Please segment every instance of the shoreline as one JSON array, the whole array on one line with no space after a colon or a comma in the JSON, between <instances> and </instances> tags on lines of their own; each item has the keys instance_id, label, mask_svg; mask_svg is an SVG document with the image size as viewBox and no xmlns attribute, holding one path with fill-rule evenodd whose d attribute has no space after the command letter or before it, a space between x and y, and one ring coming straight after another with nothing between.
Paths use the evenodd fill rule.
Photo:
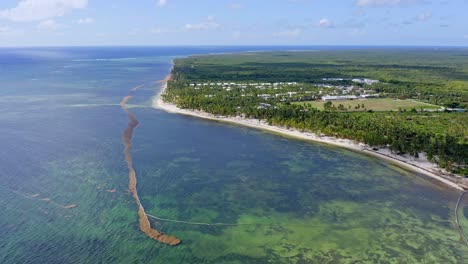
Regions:
<instances>
[{"instance_id":1,"label":"shoreline","mask_svg":"<svg viewBox=\"0 0 468 264\"><path fill-rule=\"evenodd\" d=\"M262 130L289 137L302 140L312 141L343 148L356 152L381 159L404 169L424 175L428 178L436 181L454 189L461 191L468 189L468 183L464 178L451 175L433 163L429 162L423 154L421 158L408 157L392 154L389 149L372 150L370 146L347 139L343 139L327 136L320 136L310 132L304 132L294 129L289 129L267 124L264 120L241 118L243 117L235 117L217 116L201 111L182 109L173 104L162 101L162 96L167 88L167 81L170 80L170 73L165 79L161 81L162 85L159 93L152 98L152 107L163 110L169 113L180 114L209 120L239 125Z\"/></svg>"}]
</instances>

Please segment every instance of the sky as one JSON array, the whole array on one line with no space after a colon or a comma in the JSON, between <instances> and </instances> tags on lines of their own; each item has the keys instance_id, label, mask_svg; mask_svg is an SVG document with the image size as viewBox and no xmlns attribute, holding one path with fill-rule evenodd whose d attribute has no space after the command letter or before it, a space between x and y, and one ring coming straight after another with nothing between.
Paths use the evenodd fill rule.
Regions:
<instances>
[{"instance_id":1,"label":"sky","mask_svg":"<svg viewBox=\"0 0 468 264\"><path fill-rule=\"evenodd\" d=\"M0 0L0 46L115 46L130 45L157 46L180 45L389 45L468 46L468 0L111 0Z\"/></svg>"}]
</instances>

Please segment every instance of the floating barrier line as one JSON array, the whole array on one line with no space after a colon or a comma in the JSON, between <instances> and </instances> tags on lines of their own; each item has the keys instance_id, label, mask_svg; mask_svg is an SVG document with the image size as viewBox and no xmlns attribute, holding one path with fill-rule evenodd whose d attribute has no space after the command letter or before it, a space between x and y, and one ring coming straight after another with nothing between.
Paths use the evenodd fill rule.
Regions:
<instances>
[{"instance_id":1,"label":"floating barrier line","mask_svg":"<svg viewBox=\"0 0 468 264\"><path fill-rule=\"evenodd\" d=\"M260 225L262 224L257 224L253 223L251 224L243 223L245 224L239 223L241 224L223 223L214 223L194 222L177 220L170 219L157 217L150 214L145 214L149 217L158 220L168 222L178 223L182 224L193 225L214 226L231 226L250 225Z\"/></svg>"},{"instance_id":2,"label":"floating barrier line","mask_svg":"<svg viewBox=\"0 0 468 264\"><path fill-rule=\"evenodd\" d=\"M459 222L459 217L458 210L459 212L459 207L462 201L464 196L468 193L468 191L464 191L459 197L456 204L455 209L455 215L456 225L461 237L464 242L468 245L468 241L464 232Z\"/></svg>"}]
</instances>

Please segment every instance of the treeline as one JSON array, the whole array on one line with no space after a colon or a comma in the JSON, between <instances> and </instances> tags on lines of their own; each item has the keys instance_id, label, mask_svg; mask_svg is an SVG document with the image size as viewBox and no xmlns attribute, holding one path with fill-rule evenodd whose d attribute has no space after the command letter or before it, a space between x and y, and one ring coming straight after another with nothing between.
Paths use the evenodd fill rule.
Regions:
<instances>
[{"instance_id":1,"label":"treeline","mask_svg":"<svg viewBox=\"0 0 468 264\"><path fill-rule=\"evenodd\" d=\"M376 93L383 93L396 98L411 98L437 105L444 106L450 108L468 108L468 82L458 81L452 81L441 84L428 83L406 82L390 79L391 80L386 80L381 84L375 87Z\"/></svg>"},{"instance_id":2,"label":"treeline","mask_svg":"<svg viewBox=\"0 0 468 264\"><path fill-rule=\"evenodd\" d=\"M321 111L308 105L283 104L261 100L256 97L243 97L236 95L229 96L224 93L209 95L192 89L188 89L184 81L171 81L163 100L175 103L181 108L204 111L215 115L232 116L240 115L250 118L267 120L270 124L342 138L352 139L378 148L383 147L389 147L393 153L408 154L416 157L421 153L426 153L429 159L450 171L463 175L468 176L468 168L467 115L463 113L416 113L384 112L344 113L331 110L327 111ZM266 108L258 107L261 102L272 104Z\"/></svg>"},{"instance_id":3,"label":"treeline","mask_svg":"<svg viewBox=\"0 0 468 264\"><path fill-rule=\"evenodd\" d=\"M322 78L367 78L381 80L380 84L368 87L396 98L412 98L443 106L455 108L468 108L468 65L466 61L468 49L446 49L437 51L420 49L416 50L412 49L383 50L299 52L272 52L244 54L234 54L207 56L197 56L176 61L175 72L187 80L208 81L221 81L225 80L267 82L297 82L314 84L323 83ZM349 82L342 82L346 84L357 84Z\"/></svg>"},{"instance_id":4,"label":"treeline","mask_svg":"<svg viewBox=\"0 0 468 264\"><path fill-rule=\"evenodd\" d=\"M337 137L351 139L376 147L389 147L392 152L399 154L407 154L418 157L419 153L426 153L428 159L451 171L464 175L468 174L466 166L468 162L468 143L465 138L452 134L445 133L439 134L422 124L413 124L410 120L418 115L413 113L366 113L362 114L321 111L311 108L294 105L286 107L280 107L267 114L265 118L270 124L294 128Z\"/></svg>"}]
</instances>

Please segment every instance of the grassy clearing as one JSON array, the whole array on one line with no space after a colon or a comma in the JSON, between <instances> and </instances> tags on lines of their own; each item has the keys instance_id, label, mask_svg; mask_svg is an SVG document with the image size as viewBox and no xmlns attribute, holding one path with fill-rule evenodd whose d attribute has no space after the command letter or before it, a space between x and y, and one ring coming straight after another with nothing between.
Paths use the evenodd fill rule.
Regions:
<instances>
[{"instance_id":1,"label":"grassy clearing","mask_svg":"<svg viewBox=\"0 0 468 264\"><path fill-rule=\"evenodd\" d=\"M378 111L390 111L409 110L413 109L413 108L418 110L423 109L439 109L440 107L435 105L421 102L414 100L397 100L389 98L385 98L381 99L371 99L349 100L345 100L331 101L334 107L338 107L341 103L347 111L365 111L369 110ZM308 102L297 102L294 104L310 104L314 107L323 110L325 101L310 101ZM357 110L356 107L359 105L360 106ZM361 106L364 105L364 107Z\"/></svg>"}]
</instances>

